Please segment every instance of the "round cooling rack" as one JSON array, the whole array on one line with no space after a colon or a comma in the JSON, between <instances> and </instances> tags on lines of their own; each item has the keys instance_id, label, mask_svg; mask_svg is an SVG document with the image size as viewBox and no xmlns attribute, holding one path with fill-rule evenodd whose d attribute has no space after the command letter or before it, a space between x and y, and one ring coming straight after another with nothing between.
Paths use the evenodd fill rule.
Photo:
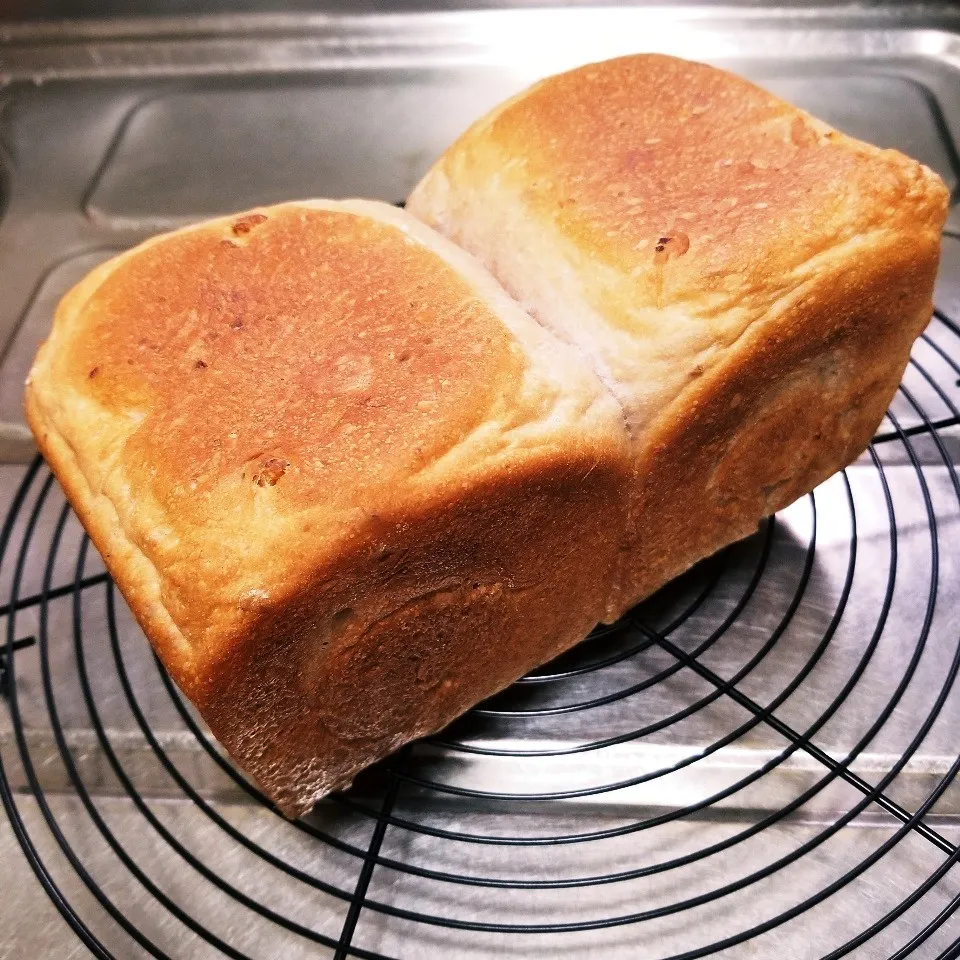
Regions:
<instances>
[{"instance_id":1,"label":"round cooling rack","mask_svg":"<svg viewBox=\"0 0 960 960\"><path fill-rule=\"evenodd\" d=\"M960 516L960 328L939 312L913 352L903 385L871 447L856 463L765 524L755 536L708 560L625 617L460 720L440 736L406 748L295 824L284 820L228 761L151 653L44 463L34 461L12 495L0 541L0 586L5 592L4 731L0 789L12 828L39 881L77 937L98 957L601 957L607 958L960 957Z\"/></svg>"}]
</instances>

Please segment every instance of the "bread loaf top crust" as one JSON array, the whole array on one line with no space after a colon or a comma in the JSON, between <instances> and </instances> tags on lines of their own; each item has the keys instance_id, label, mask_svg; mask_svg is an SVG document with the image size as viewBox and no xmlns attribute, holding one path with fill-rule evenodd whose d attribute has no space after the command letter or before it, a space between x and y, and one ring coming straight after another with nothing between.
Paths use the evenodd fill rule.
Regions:
<instances>
[{"instance_id":1,"label":"bread loaf top crust","mask_svg":"<svg viewBox=\"0 0 960 960\"><path fill-rule=\"evenodd\" d=\"M939 176L896 150L882 150L845 135L737 75L702 64L653 54L628 56L585 66L541 81L481 118L448 149L411 195L407 208L479 256L527 309L566 338L594 352L596 364L616 390L637 436L688 385L691 369L700 377L756 322L783 306L808 281L854 259L890 257L888 240L915 248L917 260L937 254L949 194Z\"/></svg>"},{"instance_id":2,"label":"bread loaf top crust","mask_svg":"<svg viewBox=\"0 0 960 960\"><path fill-rule=\"evenodd\" d=\"M265 614L308 586L337 576L337 559L356 552L382 528L443 509L473 487L495 489L498 477L559 465L627 458L621 411L586 365L527 317L472 258L403 212L380 203L315 201L280 205L194 226L149 241L99 267L64 298L27 383L27 408L32 427L129 602L178 681L195 697L211 665Z\"/></svg>"}]
</instances>

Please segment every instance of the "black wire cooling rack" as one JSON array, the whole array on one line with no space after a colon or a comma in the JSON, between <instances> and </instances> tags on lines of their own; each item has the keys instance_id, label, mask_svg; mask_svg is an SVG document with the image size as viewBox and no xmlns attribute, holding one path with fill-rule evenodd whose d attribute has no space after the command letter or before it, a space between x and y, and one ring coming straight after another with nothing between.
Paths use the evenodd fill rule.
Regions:
<instances>
[{"instance_id":1,"label":"black wire cooling rack","mask_svg":"<svg viewBox=\"0 0 960 960\"><path fill-rule=\"evenodd\" d=\"M73 931L95 956L360 957L482 956L727 957L960 957L960 693L955 682L960 665L960 476L960 328L940 311L917 345L904 383L874 442L859 462L763 526L757 535L706 562L623 619L458 722L441 736L405 749L296 823L289 823L230 765L152 655L41 459L25 470L0 533L0 585L7 593L2 681L13 729L0 766L0 793L15 835L40 883Z\"/></svg>"}]
</instances>

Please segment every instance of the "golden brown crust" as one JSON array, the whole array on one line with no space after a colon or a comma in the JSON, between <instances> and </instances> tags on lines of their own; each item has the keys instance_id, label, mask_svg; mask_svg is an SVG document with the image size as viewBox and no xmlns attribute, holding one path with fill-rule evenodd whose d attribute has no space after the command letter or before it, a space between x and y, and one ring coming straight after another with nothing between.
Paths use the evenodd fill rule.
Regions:
<instances>
[{"instance_id":1,"label":"golden brown crust","mask_svg":"<svg viewBox=\"0 0 960 960\"><path fill-rule=\"evenodd\" d=\"M170 671L228 749L287 812L299 812L389 748L431 730L584 634L604 610L614 556L611 540L624 521L623 490L628 451L620 411L588 370L526 318L478 265L413 219L381 204L316 202L275 207L181 231L150 242L99 269L65 298L27 384L27 414L41 446L128 602ZM496 671L482 649L485 623L517 648L507 656L496 641ZM424 659L427 678L408 688L410 656ZM441 650L430 652L431 631L444 638Z\"/></svg>"},{"instance_id":2,"label":"golden brown crust","mask_svg":"<svg viewBox=\"0 0 960 960\"><path fill-rule=\"evenodd\" d=\"M519 187L526 213L571 242L587 259L614 270L619 283L595 295L607 321L638 333L638 308L681 304L706 322L734 306L746 309L791 285L790 272L827 248L883 225L894 230L937 220L944 202L942 184L919 163L894 150L880 150L846 136L740 77L700 64L660 55L637 55L590 65L546 79L474 125L436 166L463 185L484 176L497 192ZM417 210L419 187L412 196L412 209Z\"/></svg>"},{"instance_id":3,"label":"golden brown crust","mask_svg":"<svg viewBox=\"0 0 960 960\"><path fill-rule=\"evenodd\" d=\"M336 572L323 581L305 580L302 591L266 614L207 676L203 688L191 694L213 731L287 813L301 813L323 794L345 785L364 766L414 738L440 730L467 709L580 641L601 616L610 584L616 527L626 519L617 505L625 482L621 470L571 461L563 466L540 464L490 482L426 514L383 517L377 535L338 561Z\"/></svg>"},{"instance_id":4,"label":"golden brown crust","mask_svg":"<svg viewBox=\"0 0 960 960\"><path fill-rule=\"evenodd\" d=\"M910 345L927 320L948 193L937 175L902 154L854 141L739 77L702 65L654 54L596 63L543 81L478 121L440 159L411 195L407 208L480 258L534 317L580 349L622 403L634 446L635 480L620 581L608 615L615 615L703 556L752 531L763 516L790 502L859 454L875 428L906 364Z\"/></svg>"},{"instance_id":5,"label":"golden brown crust","mask_svg":"<svg viewBox=\"0 0 960 960\"><path fill-rule=\"evenodd\" d=\"M647 443L640 453L628 541L643 546L628 555L615 608L628 608L694 563L732 541L753 533L760 519L782 509L857 458L867 446L899 384L913 342L927 324L932 308L930 297L937 266L937 248L903 247L894 243L873 260L820 277L776 317L755 326L725 360L678 399L648 433Z\"/></svg>"}]
</instances>

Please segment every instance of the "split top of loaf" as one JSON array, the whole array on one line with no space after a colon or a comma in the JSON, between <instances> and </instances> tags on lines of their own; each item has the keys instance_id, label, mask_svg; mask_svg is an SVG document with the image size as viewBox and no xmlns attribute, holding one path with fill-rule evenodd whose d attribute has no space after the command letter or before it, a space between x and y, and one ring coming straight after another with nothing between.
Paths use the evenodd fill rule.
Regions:
<instances>
[{"instance_id":1,"label":"split top of loaf","mask_svg":"<svg viewBox=\"0 0 960 960\"><path fill-rule=\"evenodd\" d=\"M27 413L38 442L148 638L219 740L285 813L297 814L403 743L438 730L472 706L573 645L599 620L610 620L693 563L754 530L761 519L805 493L862 452L896 388L914 339L929 318L947 192L935 174L900 154L853 141L736 76L670 58L641 56L598 64L544 81L483 118L451 147L413 193L406 213L378 203L317 201L281 205L180 230L148 242L97 269L65 297L27 383Z\"/></svg>"}]
</instances>

